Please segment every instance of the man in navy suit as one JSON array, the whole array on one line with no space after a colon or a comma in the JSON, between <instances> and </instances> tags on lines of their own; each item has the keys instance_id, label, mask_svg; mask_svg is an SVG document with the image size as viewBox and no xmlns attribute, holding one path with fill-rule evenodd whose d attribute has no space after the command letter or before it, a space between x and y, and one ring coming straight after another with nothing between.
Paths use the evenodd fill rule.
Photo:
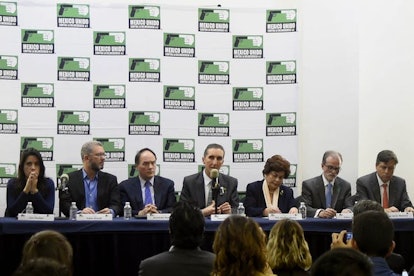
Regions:
<instances>
[{"instance_id":1,"label":"man in navy suit","mask_svg":"<svg viewBox=\"0 0 414 276\"><path fill-rule=\"evenodd\" d=\"M348 199L351 195L351 188L350 183L338 176L342 163L342 157L340 153L335 151L326 151L323 156L321 167L323 171L322 175L303 181L302 186L302 199L305 203L307 207L307 216L310 217L331 218L335 217L337 212L351 212L352 205Z\"/></svg>"},{"instance_id":2,"label":"man in navy suit","mask_svg":"<svg viewBox=\"0 0 414 276\"><path fill-rule=\"evenodd\" d=\"M155 175L157 166L156 165L156 155L150 148L143 148L136 154L135 159L136 168L139 173L138 177L131 178L123 181L119 184L122 204L129 201L132 209L132 215L144 216L149 213L166 213L171 212L172 208L176 201L174 186L174 182L170 179Z\"/></svg>"},{"instance_id":3,"label":"man in navy suit","mask_svg":"<svg viewBox=\"0 0 414 276\"><path fill-rule=\"evenodd\" d=\"M210 202L211 197L209 195L211 188L212 175L211 172L213 169L220 170L221 166L223 165L225 152L223 147L218 144L209 144L206 148L202 160L205 166L205 167L201 172L185 177L183 181L183 186L180 197L180 200L191 200L197 202L199 208L202 209L203 216L209 216L215 213L216 206L217 204L217 212L224 214L232 214L232 208L237 208L239 200L237 189L238 181L236 178L226 175L220 173L218 177L219 193L217 197L217 202L212 201Z\"/></svg>"},{"instance_id":4,"label":"man in navy suit","mask_svg":"<svg viewBox=\"0 0 414 276\"><path fill-rule=\"evenodd\" d=\"M69 173L69 180L67 184L67 191L62 191L60 198L62 211L65 216L69 217L69 210L71 202L75 202L81 213L86 214L92 214L96 213L117 215L121 213L121 208L120 195L116 176L100 171L103 169L105 158L105 152L102 144L97 141L89 141L84 144L81 149L81 156L83 164L83 168L77 171Z\"/></svg>"},{"instance_id":5,"label":"man in navy suit","mask_svg":"<svg viewBox=\"0 0 414 276\"><path fill-rule=\"evenodd\" d=\"M405 211L414 212L413 206L407 193L406 187L406 183L404 179L393 175L396 166L398 162L397 156L391 150L384 150L378 153L376 161L376 172L358 178L356 183L357 189L357 197L360 199L368 199L376 201L381 204L386 212L394 212Z\"/></svg>"}]
</instances>

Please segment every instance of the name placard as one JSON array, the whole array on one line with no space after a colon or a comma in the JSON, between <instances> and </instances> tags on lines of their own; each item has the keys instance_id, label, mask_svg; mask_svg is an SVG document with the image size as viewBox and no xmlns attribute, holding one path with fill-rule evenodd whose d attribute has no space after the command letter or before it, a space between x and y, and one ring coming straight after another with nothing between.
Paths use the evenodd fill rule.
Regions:
<instances>
[{"instance_id":1,"label":"name placard","mask_svg":"<svg viewBox=\"0 0 414 276\"><path fill-rule=\"evenodd\" d=\"M17 219L18 217L18 220L26 221L30 220L31 221L54 221L54 215L52 214L33 214L19 213Z\"/></svg>"},{"instance_id":2,"label":"name placard","mask_svg":"<svg viewBox=\"0 0 414 276\"><path fill-rule=\"evenodd\" d=\"M89 220L97 220L108 221L113 219L112 214L77 214L76 216L76 220L82 221Z\"/></svg>"},{"instance_id":3,"label":"name placard","mask_svg":"<svg viewBox=\"0 0 414 276\"><path fill-rule=\"evenodd\" d=\"M390 219L396 219L407 218L411 218L412 220L413 216L413 213L411 212L387 212L387 216L388 215Z\"/></svg>"},{"instance_id":4,"label":"name placard","mask_svg":"<svg viewBox=\"0 0 414 276\"><path fill-rule=\"evenodd\" d=\"M291 219L294 220L302 220L302 218L301 214L297 213L297 214L277 213L271 213L268 215L268 219L271 220Z\"/></svg>"},{"instance_id":5,"label":"name placard","mask_svg":"<svg viewBox=\"0 0 414 276\"><path fill-rule=\"evenodd\" d=\"M171 214L169 213L159 213L161 214L156 213L154 214L147 214L147 220L151 220L168 221L169 219Z\"/></svg>"},{"instance_id":6,"label":"name placard","mask_svg":"<svg viewBox=\"0 0 414 276\"><path fill-rule=\"evenodd\" d=\"M336 219L352 219L353 217L353 213L337 213L336 215Z\"/></svg>"},{"instance_id":7,"label":"name placard","mask_svg":"<svg viewBox=\"0 0 414 276\"><path fill-rule=\"evenodd\" d=\"M212 214L210 218L212 222L213 221L224 221L225 219L231 215L232 214Z\"/></svg>"}]
</instances>

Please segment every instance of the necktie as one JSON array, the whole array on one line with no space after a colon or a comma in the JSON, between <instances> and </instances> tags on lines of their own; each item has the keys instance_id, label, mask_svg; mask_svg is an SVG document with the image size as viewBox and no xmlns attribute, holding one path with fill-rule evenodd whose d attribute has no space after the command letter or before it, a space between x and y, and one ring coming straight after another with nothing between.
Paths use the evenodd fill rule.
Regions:
<instances>
[{"instance_id":1,"label":"necktie","mask_svg":"<svg viewBox=\"0 0 414 276\"><path fill-rule=\"evenodd\" d=\"M383 208L387 208L389 207L388 196L387 187L388 185L384 183L383 185L382 183L383 190L384 188L383 193Z\"/></svg>"},{"instance_id":2,"label":"necktie","mask_svg":"<svg viewBox=\"0 0 414 276\"><path fill-rule=\"evenodd\" d=\"M212 182L211 180L208 184L208 191L207 204L206 206L210 205L212 202Z\"/></svg>"},{"instance_id":3,"label":"necktie","mask_svg":"<svg viewBox=\"0 0 414 276\"><path fill-rule=\"evenodd\" d=\"M331 208L332 192L332 183L328 183L327 185L326 194L326 208Z\"/></svg>"},{"instance_id":4,"label":"necktie","mask_svg":"<svg viewBox=\"0 0 414 276\"><path fill-rule=\"evenodd\" d=\"M149 204L153 204L151 193L150 186L151 185L149 181L146 181L145 186L145 205Z\"/></svg>"}]
</instances>

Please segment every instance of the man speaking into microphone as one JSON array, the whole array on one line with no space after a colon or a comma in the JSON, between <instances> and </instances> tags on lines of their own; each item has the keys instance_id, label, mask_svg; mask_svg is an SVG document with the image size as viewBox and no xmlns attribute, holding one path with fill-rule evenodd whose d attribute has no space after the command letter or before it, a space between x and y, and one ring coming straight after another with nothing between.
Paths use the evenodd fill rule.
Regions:
<instances>
[{"instance_id":1,"label":"man speaking into microphone","mask_svg":"<svg viewBox=\"0 0 414 276\"><path fill-rule=\"evenodd\" d=\"M184 177L180 200L195 201L205 217L215 213L224 214L232 214L232 208L237 208L239 201L237 190L238 180L235 178L227 175L219 174L218 172L223 164L225 152L223 147L218 144L210 144L206 147L202 161L205 167L201 172Z\"/></svg>"}]
</instances>

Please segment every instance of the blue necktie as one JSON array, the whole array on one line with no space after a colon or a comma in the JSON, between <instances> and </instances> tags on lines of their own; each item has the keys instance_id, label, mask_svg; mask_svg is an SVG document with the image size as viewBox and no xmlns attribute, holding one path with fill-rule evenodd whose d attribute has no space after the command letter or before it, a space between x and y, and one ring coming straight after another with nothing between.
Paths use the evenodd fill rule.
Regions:
<instances>
[{"instance_id":1,"label":"blue necktie","mask_svg":"<svg viewBox=\"0 0 414 276\"><path fill-rule=\"evenodd\" d=\"M145 205L149 204L153 204L152 198L151 195L150 185L151 185L149 181L146 181L145 186Z\"/></svg>"},{"instance_id":2,"label":"blue necktie","mask_svg":"<svg viewBox=\"0 0 414 276\"><path fill-rule=\"evenodd\" d=\"M326 194L326 208L331 208L332 192L332 183L328 183L327 185Z\"/></svg>"}]
</instances>

